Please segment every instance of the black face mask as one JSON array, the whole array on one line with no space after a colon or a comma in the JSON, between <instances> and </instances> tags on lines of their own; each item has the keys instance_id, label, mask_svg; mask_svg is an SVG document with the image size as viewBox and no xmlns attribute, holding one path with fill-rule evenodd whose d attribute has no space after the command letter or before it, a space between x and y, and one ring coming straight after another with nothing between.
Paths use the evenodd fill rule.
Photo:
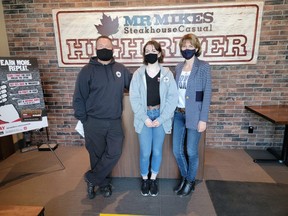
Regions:
<instances>
[{"instance_id":1,"label":"black face mask","mask_svg":"<svg viewBox=\"0 0 288 216\"><path fill-rule=\"evenodd\" d=\"M145 55L145 59L148 63L153 64L158 60L158 54L155 54L152 53Z\"/></svg>"},{"instance_id":2,"label":"black face mask","mask_svg":"<svg viewBox=\"0 0 288 216\"><path fill-rule=\"evenodd\" d=\"M187 49L185 50L181 50L181 53L183 57L187 60L191 59L196 53L196 49L190 50L191 49Z\"/></svg>"},{"instance_id":3,"label":"black face mask","mask_svg":"<svg viewBox=\"0 0 288 216\"><path fill-rule=\"evenodd\" d=\"M113 51L105 48L97 50L96 51L97 56L100 60L104 61L108 61L112 59L113 55Z\"/></svg>"}]
</instances>

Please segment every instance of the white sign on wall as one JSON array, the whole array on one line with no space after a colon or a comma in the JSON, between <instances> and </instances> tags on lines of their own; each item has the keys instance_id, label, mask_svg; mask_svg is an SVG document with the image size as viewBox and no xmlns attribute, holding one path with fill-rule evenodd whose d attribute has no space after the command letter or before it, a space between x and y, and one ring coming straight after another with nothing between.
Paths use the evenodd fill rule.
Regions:
<instances>
[{"instance_id":1,"label":"white sign on wall","mask_svg":"<svg viewBox=\"0 0 288 216\"><path fill-rule=\"evenodd\" d=\"M203 51L201 57L203 59L214 65L233 64L254 64L257 62L263 7L263 2L247 2L237 3L231 3L173 6L128 8L60 9L53 10L53 17L55 36L57 49L58 61L60 67L81 67L88 62L89 58L95 55L95 41L98 36L103 35L110 36L113 40L114 48L114 55L117 61L123 63L127 66L138 66L142 64L142 51L143 47L147 41L153 39L160 42L165 52L164 64L169 65L174 65L183 60L180 53L178 42L182 36L189 33L193 33L197 35L201 42Z\"/></svg>"}]
</instances>

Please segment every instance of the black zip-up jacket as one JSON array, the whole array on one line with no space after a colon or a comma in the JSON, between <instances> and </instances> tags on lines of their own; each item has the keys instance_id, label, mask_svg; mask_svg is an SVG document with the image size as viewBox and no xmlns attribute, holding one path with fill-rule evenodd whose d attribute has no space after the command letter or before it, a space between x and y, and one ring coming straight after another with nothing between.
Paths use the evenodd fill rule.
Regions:
<instances>
[{"instance_id":1,"label":"black zip-up jacket","mask_svg":"<svg viewBox=\"0 0 288 216\"><path fill-rule=\"evenodd\" d=\"M97 57L92 57L87 65L84 66L79 73L76 81L74 94L73 99L74 116L78 119L83 123L86 121L88 116L95 118L102 119L118 119L121 117L123 108L122 103L124 88L129 89L130 82L132 77L132 73L122 64L117 62L113 59L108 65L104 65L97 61Z\"/></svg>"}]
</instances>

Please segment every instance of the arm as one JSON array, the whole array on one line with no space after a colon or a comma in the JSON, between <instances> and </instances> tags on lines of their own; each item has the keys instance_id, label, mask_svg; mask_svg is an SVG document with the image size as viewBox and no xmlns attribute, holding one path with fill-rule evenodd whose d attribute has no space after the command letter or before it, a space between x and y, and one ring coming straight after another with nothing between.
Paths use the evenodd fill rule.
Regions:
<instances>
[{"instance_id":1,"label":"arm","mask_svg":"<svg viewBox=\"0 0 288 216\"><path fill-rule=\"evenodd\" d=\"M169 79L169 84L166 95L166 96L163 102L161 99L161 105L165 105L164 106L160 115L158 119L157 117L157 121L161 124L167 120L172 118L178 102L178 92L176 82L174 78L173 74L168 68L168 73L167 78L163 77L163 82L167 82Z\"/></svg>"},{"instance_id":2,"label":"arm","mask_svg":"<svg viewBox=\"0 0 288 216\"><path fill-rule=\"evenodd\" d=\"M207 62L204 66L203 70L204 74L203 79L204 77L203 86L203 92L204 90L203 100L202 109L200 113L200 121L202 121L207 122L208 120L209 111L210 107L212 91L211 83L211 79L210 66Z\"/></svg>"},{"instance_id":3,"label":"arm","mask_svg":"<svg viewBox=\"0 0 288 216\"><path fill-rule=\"evenodd\" d=\"M198 132L203 132L206 130L209 112L210 107L212 90L211 85L211 78L210 67L208 63L206 63L204 69L203 69L205 74L203 83L204 83L203 89L204 93L203 100L202 109L200 113L200 120L198 123L198 129L197 127Z\"/></svg>"},{"instance_id":4,"label":"arm","mask_svg":"<svg viewBox=\"0 0 288 216\"><path fill-rule=\"evenodd\" d=\"M140 82L142 82L141 78L139 74L139 68L138 70L134 72L130 85L129 92L129 97L131 106L135 116L136 117L144 122L145 122L147 118L150 118L147 116L147 112L144 111L143 106L145 106L145 104L143 104L143 100L141 99L141 95Z\"/></svg>"},{"instance_id":5,"label":"arm","mask_svg":"<svg viewBox=\"0 0 288 216\"><path fill-rule=\"evenodd\" d=\"M87 120L86 105L86 101L89 95L89 80L87 76L88 71L87 71L83 68L79 73L75 84L75 88L73 98L73 100L74 116L83 123Z\"/></svg>"},{"instance_id":6,"label":"arm","mask_svg":"<svg viewBox=\"0 0 288 216\"><path fill-rule=\"evenodd\" d=\"M124 86L128 91L129 89L130 83L133 75L125 66L124 68L124 76L125 74L124 81Z\"/></svg>"}]
</instances>

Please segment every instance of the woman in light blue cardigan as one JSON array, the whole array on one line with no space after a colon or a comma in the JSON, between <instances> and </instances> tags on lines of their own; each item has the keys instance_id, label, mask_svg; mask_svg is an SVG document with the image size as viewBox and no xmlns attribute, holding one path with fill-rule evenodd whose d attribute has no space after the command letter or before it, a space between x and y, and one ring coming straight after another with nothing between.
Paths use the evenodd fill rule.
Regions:
<instances>
[{"instance_id":1,"label":"woman in light blue cardigan","mask_svg":"<svg viewBox=\"0 0 288 216\"><path fill-rule=\"evenodd\" d=\"M155 41L148 41L145 45L143 49L144 65L135 71L132 78L129 90L129 95L130 101L134 115L134 123L135 131L137 132L140 146L140 172L142 177L141 194L144 196L158 196L158 188L156 178L159 171L162 159L162 148L166 134L170 134L172 127L172 120L175 109L177 105L178 97L178 93L176 83L173 75L169 68L163 67L158 63L163 62L163 55L161 47L159 43ZM150 161L150 156L152 153L151 162ZM149 180L149 174L151 175Z\"/></svg>"},{"instance_id":2,"label":"woman in light blue cardigan","mask_svg":"<svg viewBox=\"0 0 288 216\"><path fill-rule=\"evenodd\" d=\"M179 98L174 117L173 130L173 152L179 168L181 176L181 179L179 183L174 189L175 193L180 196L186 196L195 190L195 178L197 173L199 161L198 147L202 132L206 131L206 124L208 120L209 109L211 100L211 82L210 67L208 63L198 59L201 53L201 45L197 37L193 34L187 34L182 37L179 44L182 56L185 58L185 61L178 64L175 69L176 75L176 81L178 88Z\"/></svg>"}]
</instances>

